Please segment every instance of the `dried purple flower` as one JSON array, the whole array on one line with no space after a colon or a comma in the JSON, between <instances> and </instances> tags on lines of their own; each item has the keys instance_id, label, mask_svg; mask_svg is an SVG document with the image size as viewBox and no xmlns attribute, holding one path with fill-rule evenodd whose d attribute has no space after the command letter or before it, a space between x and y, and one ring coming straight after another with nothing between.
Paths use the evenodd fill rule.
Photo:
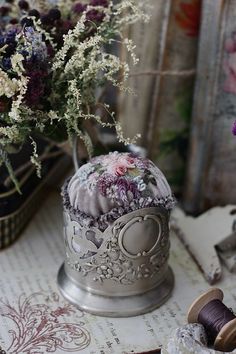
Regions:
<instances>
[{"instance_id":1,"label":"dried purple flower","mask_svg":"<svg viewBox=\"0 0 236 354\"><path fill-rule=\"evenodd\" d=\"M233 125L232 130L233 135L235 135L236 137L236 119Z\"/></svg>"},{"instance_id":2,"label":"dried purple flower","mask_svg":"<svg viewBox=\"0 0 236 354\"><path fill-rule=\"evenodd\" d=\"M46 15L41 16L41 20L42 24L46 26L51 25L53 25L53 21L49 15L48 14L44 14Z\"/></svg>"},{"instance_id":3,"label":"dried purple flower","mask_svg":"<svg viewBox=\"0 0 236 354\"><path fill-rule=\"evenodd\" d=\"M95 6L99 6L108 7L108 0L91 0L90 5Z\"/></svg>"},{"instance_id":4,"label":"dried purple flower","mask_svg":"<svg viewBox=\"0 0 236 354\"><path fill-rule=\"evenodd\" d=\"M28 10L29 8L29 3L28 2L24 0L20 0L18 3L18 7L19 6L21 10Z\"/></svg>"},{"instance_id":5,"label":"dried purple flower","mask_svg":"<svg viewBox=\"0 0 236 354\"><path fill-rule=\"evenodd\" d=\"M15 53L16 47L16 43L12 42L14 43L11 43L7 46L5 50L5 54L8 56L10 56Z\"/></svg>"},{"instance_id":6,"label":"dried purple flower","mask_svg":"<svg viewBox=\"0 0 236 354\"><path fill-rule=\"evenodd\" d=\"M37 107L40 103L42 97L44 96L46 88L46 80L45 80L48 75L47 70L43 69L36 69L33 71L27 71L27 75L29 78L29 80L26 95L25 97L27 105L30 107ZM30 69L32 68L32 63L27 64Z\"/></svg>"},{"instance_id":7,"label":"dried purple flower","mask_svg":"<svg viewBox=\"0 0 236 354\"><path fill-rule=\"evenodd\" d=\"M86 15L86 19L89 21L98 23L102 22L105 16L105 14L104 13L94 9L93 9L89 11L88 11Z\"/></svg>"},{"instance_id":8,"label":"dried purple flower","mask_svg":"<svg viewBox=\"0 0 236 354\"><path fill-rule=\"evenodd\" d=\"M9 100L4 97L1 97L0 100L0 113L3 113L8 111L9 107Z\"/></svg>"},{"instance_id":9,"label":"dried purple flower","mask_svg":"<svg viewBox=\"0 0 236 354\"><path fill-rule=\"evenodd\" d=\"M14 18L10 19L10 24L15 25L19 22L17 18Z\"/></svg>"},{"instance_id":10,"label":"dried purple flower","mask_svg":"<svg viewBox=\"0 0 236 354\"><path fill-rule=\"evenodd\" d=\"M38 10L34 9L33 9L29 11L28 14L29 16L33 16L37 19L41 18L40 17L40 14Z\"/></svg>"},{"instance_id":11,"label":"dried purple flower","mask_svg":"<svg viewBox=\"0 0 236 354\"><path fill-rule=\"evenodd\" d=\"M3 57L2 61L2 65L4 70L10 70L12 66L10 57Z\"/></svg>"},{"instance_id":12,"label":"dried purple flower","mask_svg":"<svg viewBox=\"0 0 236 354\"><path fill-rule=\"evenodd\" d=\"M8 13L10 9L8 8L10 7L5 6L1 6L0 9L0 15L2 16L6 16Z\"/></svg>"},{"instance_id":13,"label":"dried purple flower","mask_svg":"<svg viewBox=\"0 0 236 354\"><path fill-rule=\"evenodd\" d=\"M47 47L42 34L38 32L32 27L25 27L24 32L25 37L27 41L29 48L26 45L26 50L30 49L29 51L33 57L41 62L45 61L47 58L48 53L47 51Z\"/></svg>"},{"instance_id":14,"label":"dried purple flower","mask_svg":"<svg viewBox=\"0 0 236 354\"><path fill-rule=\"evenodd\" d=\"M87 5L83 4L82 4L80 2L76 3L73 7L73 11L78 14L79 14L83 13L86 9Z\"/></svg>"},{"instance_id":15,"label":"dried purple flower","mask_svg":"<svg viewBox=\"0 0 236 354\"><path fill-rule=\"evenodd\" d=\"M67 33L70 29L73 29L73 25L72 21L68 20L64 20L66 21L63 21L62 25L63 33Z\"/></svg>"},{"instance_id":16,"label":"dried purple flower","mask_svg":"<svg viewBox=\"0 0 236 354\"><path fill-rule=\"evenodd\" d=\"M21 20L20 24L21 22L22 27L25 27L23 26L28 27L33 26L33 20L26 17L25 17Z\"/></svg>"},{"instance_id":17,"label":"dried purple flower","mask_svg":"<svg viewBox=\"0 0 236 354\"><path fill-rule=\"evenodd\" d=\"M48 16L54 21L56 21L60 19L61 18L61 14L60 10L59 10L55 8L54 8L49 11Z\"/></svg>"},{"instance_id":18,"label":"dried purple flower","mask_svg":"<svg viewBox=\"0 0 236 354\"><path fill-rule=\"evenodd\" d=\"M17 30L15 27L11 27L13 28L10 28L7 32L5 36L5 42L6 44L10 44L15 42L15 38L18 31Z\"/></svg>"},{"instance_id":19,"label":"dried purple flower","mask_svg":"<svg viewBox=\"0 0 236 354\"><path fill-rule=\"evenodd\" d=\"M2 47L5 43L5 37L2 35L0 35L0 47Z\"/></svg>"}]
</instances>

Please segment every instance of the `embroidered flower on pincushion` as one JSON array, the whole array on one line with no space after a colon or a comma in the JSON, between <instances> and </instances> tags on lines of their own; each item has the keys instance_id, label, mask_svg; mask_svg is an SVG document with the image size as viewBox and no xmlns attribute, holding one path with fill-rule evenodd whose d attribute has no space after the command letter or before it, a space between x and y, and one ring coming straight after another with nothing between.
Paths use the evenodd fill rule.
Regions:
<instances>
[{"instance_id":1,"label":"embroidered flower on pincushion","mask_svg":"<svg viewBox=\"0 0 236 354\"><path fill-rule=\"evenodd\" d=\"M105 173L103 175L102 174L98 180L98 189L102 196L107 196L108 190L111 186L115 184L117 180L117 177L112 175L113 174Z\"/></svg>"},{"instance_id":2,"label":"embroidered flower on pincushion","mask_svg":"<svg viewBox=\"0 0 236 354\"><path fill-rule=\"evenodd\" d=\"M140 176L138 176L134 178L135 183L136 182L138 190L141 192L145 190L147 187L147 186L142 177Z\"/></svg>"},{"instance_id":3,"label":"embroidered flower on pincushion","mask_svg":"<svg viewBox=\"0 0 236 354\"><path fill-rule=\"evenodd\" d=\"M77 171L77 175L81 184L85 183L87 180L89 175L94 172L95 168L92 164L93 163L88 163L84 165L80 167L81 168Z\"/></svg>"},{"instance_id":4,"label":"embroidered flower on pincushion","mask_svg":"<svg viewBox=\"0 0 236 354\"><path fill-rule=\"evenodd\" d=\"M129 169L135 169L135 160L127 154L110 153L107 157L106 156L102 162L102 166L106 168L107 172L113 175L119 176L123 176L127 173Z\"/></svg>"},{"instance_id":5,"label":"embroidered flower on pincushion","mask_svg":"<svg viewBox=\"0 0 236 354\"><path fill-rule=\"evenodd\" d=\"M88 191L92 193L97 187L99 192L101 195L110 199L121 205L140 196L140 191L146 190L146 186L143 180L136 180L134 177L142 172L136 167L136 159L129 154L119 154L116 152L108 155L92 159L90 163L81 168L77 173L80 183L83 183ZM93 169L90 168L94 165Z\"/></svg>"},{"instance_id":6,"label":"embroidered flower on pincushion","mask_svg":"<svg viewBox=\"0 0 236 354\"><path fill-rule=\"evenodd\" d=\"M129 187L129 183L127 179L125 178L118 178L116 183L117 191L117 195L116 199L120 202L125 203L125 204L129 202L128 195Z\"/></svg>"},{"instance_id":7,"label":"embroidered flower on pincushion","mask_svg":"<svg viewBox=\"0 0 236 354\"><path fill-rule=\"evenodd\" d=\"M129 184L129 190L128 188L129 195L129 197L131 192L132 194L132 198L130 199L135 199L139 198L140 195L139 190L139 189L134 181L130 181Z\"/></svg>"}]
</instances>

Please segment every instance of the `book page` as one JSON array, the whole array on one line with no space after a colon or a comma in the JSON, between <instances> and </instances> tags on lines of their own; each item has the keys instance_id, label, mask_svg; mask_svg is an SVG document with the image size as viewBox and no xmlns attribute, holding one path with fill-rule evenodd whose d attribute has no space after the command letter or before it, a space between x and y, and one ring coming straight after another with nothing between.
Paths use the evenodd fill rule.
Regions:
<instances>
[{"instance_id":1,"label":"book page","mask_svg":"<svg viewBox=\"0 0 236 354\"><path fill-rule=\"evenodd\" d=\"M209 288L201 273L183 246L174 234L171 235L171 252L170 263L175 276L175 285L173 293L168 302L160 308L148 314L130 318L109 318L99 317L84 313L63 299L58 290L56 282L57 272L64 259L62 207L59 193L52 193L17 242L9 248L0 252L0 346L9 354L34 354L50 352L60 354L70 352L88 354L126 354L146 352L159 348L166 338L171 335L171 331L186 323L186 314L189 306L196 297ZM236 294L235 283L236 277L225 270L223 280L216 285L225 291L225 303L229 307L236 309Z\"/></svg>"}]
</instances>

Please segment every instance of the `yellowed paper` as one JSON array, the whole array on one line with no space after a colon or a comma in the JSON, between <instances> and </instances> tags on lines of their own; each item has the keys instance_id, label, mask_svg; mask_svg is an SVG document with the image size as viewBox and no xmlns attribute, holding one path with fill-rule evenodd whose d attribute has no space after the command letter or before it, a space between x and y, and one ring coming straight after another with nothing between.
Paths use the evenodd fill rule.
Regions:
<instances>
[{"instance_id":1,"label":"yellowed paper","mask_svg":"<svg viewBox=\"0 0 236 354\"><path fill-rule=\"evenodd\" d=\"M49 198L40 211L18 241L11 247L0 253L0 345L9 354L43 354L49 352L59 354L67 353L100 354L113 354L138 353L153 350L159 347L175 328L186 323L186 312L193 299L209 287L202 275L176 236L172 234L171 265L175 275L176 284L171 299L163 306L152 313L138 317L122 319L104 318L89 315L82 312L66 302L59 293L56 283L57 272L64 259L61 200L58 194L54 193ZM225 291L225 303L236 311L236 276L230 274L224 269L223 280L217 285Z\"/></svg>"}]
</instances>

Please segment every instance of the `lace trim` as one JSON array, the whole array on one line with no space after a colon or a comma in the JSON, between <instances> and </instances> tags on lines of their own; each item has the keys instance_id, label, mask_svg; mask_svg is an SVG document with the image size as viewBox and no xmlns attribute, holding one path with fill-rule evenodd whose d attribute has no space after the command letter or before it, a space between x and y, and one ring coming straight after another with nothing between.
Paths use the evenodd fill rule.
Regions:
<instances>
[{"instance_id":1,"label":"lace trim","mask_svg":"<svg viewBox=\"0 0 236 354\"><path fill-rule=\"evenodd\" d=\"M83 212L78 209L76 209L71 206L69 196L67 191L70 178L65 182L62 188L62 192L61 194L63 198L63 203L64 207L69 213L75 217L76 221L82 225L80 226L92 227L96 227L100 230L103 231L109 226L117 219L122 216L133 211L140 209L149 207L162 206L168 210L171 210L176 204L176 200L174 196L170 195L164 198L152 198L148 197L146 198L142 198L135 200L127 206L122 206L115 208L111 209L108 213L100 215L99 217L95 218Z\"/></svg>"}]
</instances>

